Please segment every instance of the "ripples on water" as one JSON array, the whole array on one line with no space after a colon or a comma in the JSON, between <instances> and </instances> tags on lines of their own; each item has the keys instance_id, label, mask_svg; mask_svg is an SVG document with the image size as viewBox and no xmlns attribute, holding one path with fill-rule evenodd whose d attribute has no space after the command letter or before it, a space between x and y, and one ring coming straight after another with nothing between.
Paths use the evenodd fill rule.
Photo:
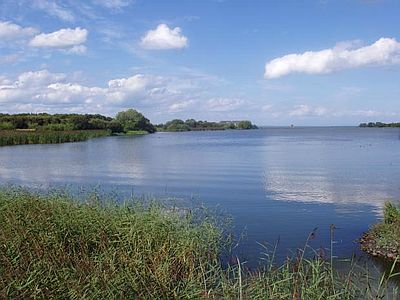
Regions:
<instances>
[{"instance_id":1,"label":"ripples on water","mask_svg":"<svg viewBox=\"0 0 400 300\"><path fill-rule=\"evenodd\" d=\"M313 228L318 227L317 238L311 242L313 247L329 246L329 225L334 224L339 228L336 233L338 243L335 247L336 255L349 257L358 247L353 241L379 217L383 201L400 199L400 145L399 130L392 128L326 128L272 128L249 131L166 133L134 137L111 137L95 139L87 142L55 145L29 145L0 148L0 182L44 187L56 185L89 186L100 185L105 189L117 190L121 193L135 192L163 197L168 196L185 199L192 198L199 199L209 206L219 206L234 217L236 231L246 233L246 239L242 241L240 250L244 256L253 261L258 257L261 249L255 241L273 243L280 237L278 257L282 258L291 253L287 250L301 246Z\"/></svg>"}]
</instances>

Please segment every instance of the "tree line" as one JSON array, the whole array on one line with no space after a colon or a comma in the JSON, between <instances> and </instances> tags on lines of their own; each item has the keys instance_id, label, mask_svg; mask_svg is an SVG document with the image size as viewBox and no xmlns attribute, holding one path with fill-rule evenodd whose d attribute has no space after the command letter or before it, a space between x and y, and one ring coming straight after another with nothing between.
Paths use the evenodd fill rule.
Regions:
<instances>
[{"instance_id":1,"label":"tree line","mask_svg":"<svg viewBox=\"0 0 400 300\"><path fill-rule=\"evenodd\" d=\"M362 123L358 126L361 127L400 127L400 122L391 123L375 122L371 122L367 123Z\"/></svg>"},{"instance_id":2,"label":"tree line","mask_svg":"<svg viewBox=\"0 0 400 300\"><path fill-rule=\"evenodd\" d=\"M106 130L112 133L127 133L137 131L145 131L152 134L156 131L189 131L212 130L239 129L255 129L258 127L247 120L213 122L191 119L184 121L180 119L176 119L169 121L164 124L159 124L155 126L141 113L133 109L129 109L119 112L114 118L105 116L98 114L57 114L39 113L35 114L31 113L15 114L0 114L0 130L15 130L38 131L63 131L86 130Z\"/></svg>"},{"instance_id":3,"label":"tree line","mask_svg":"<svg viewBox=\"0 0 400 300\"><path fill-rule=\"evenodd\" d=\"M183 131L195 131L214 130L237 129L255 129L258 127L247 120L235 121L222 121L218 122L200 121L202 120L197 121L194 119L188 119L184 121L180 119L175 119L170 121L169 121L164 124L160 124L156 125L157 131L170 131L174 132Z\"/></svg>"},{"instance_id":4,"label":"tree line","mask_svg":"<svg viewBox=\"0 0 400 300\"><path fill-rule=\"evenodd\" d=\"M117 114L115 118L108 117L98 114L53 114L43 113L33 114L29 113L19 114L0 114L0 130L20 130L47 131L61 131L84 130L107 130L113 133L118 133L143 130L151 133L155 132L155 128L148 119L144 117L141 113L133 109L128 109Z\"/></svg>"}]
</instances>

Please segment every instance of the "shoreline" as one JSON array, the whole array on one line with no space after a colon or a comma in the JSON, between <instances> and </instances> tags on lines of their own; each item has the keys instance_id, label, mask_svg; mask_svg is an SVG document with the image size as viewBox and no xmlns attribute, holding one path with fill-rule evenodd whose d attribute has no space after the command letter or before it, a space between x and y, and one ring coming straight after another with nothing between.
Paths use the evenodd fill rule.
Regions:
<instances>
[{"instance_id":1,"label":"shoreline","mask_svg":"<svg viewBox=\"0 0 400 300\"><path fill-rule=\"evenodd\" d=\"M360 244L361 250L375 257L391 261L395 261L399 258L400 248L400 207L395 205L390 202L386 202L383 208L383 219L379 222L371 226L369 230L363 233L362 237L358 241Z\"/></svg>"}]
</instances>

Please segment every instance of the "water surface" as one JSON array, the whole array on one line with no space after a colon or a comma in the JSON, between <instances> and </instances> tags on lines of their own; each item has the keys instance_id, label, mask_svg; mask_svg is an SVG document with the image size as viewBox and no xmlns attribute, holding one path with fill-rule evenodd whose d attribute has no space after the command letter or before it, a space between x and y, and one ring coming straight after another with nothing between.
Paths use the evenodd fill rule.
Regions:
<instances>
[{"instance_id":1,"label":"water surface","mask_svg":"<svg viewBox=\"0 0 400 300\"><path fill-rule=\"evenodd\" d=\"M89 187L99 185L104 189L109 189L124 193L150 194L162 197L168 196L180 199L196 199L211 207L218 206L234 217L235 231L246 233L239 250L244 257L254 262L260 255L261 248L256 242L273 244L279 239L278 257L283 258L304 243L310 231L318 227L316 238L312 242L313 247L329 247L329 226L334 223L337 228L335 235L335 256L346 257L357 251L358 245L353 242L379 218L384 200L400 200L400 148L399 129L381 128L324 127L320 128L271 128L248 131L223 131L172 133L159 133L143 136L97 138L86 142L50 145L25 145L0 148L0 182L43 187L62 185Z\"/></svg>"}]
</instances>

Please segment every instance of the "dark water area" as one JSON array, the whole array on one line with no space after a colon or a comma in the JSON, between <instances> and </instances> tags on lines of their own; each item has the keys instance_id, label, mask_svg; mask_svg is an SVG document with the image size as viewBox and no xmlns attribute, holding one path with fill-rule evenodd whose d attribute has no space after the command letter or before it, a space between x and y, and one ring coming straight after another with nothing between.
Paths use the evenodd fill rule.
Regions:
<instances>
[{"instance_id":1,"label":"dark water area","mask_svg":"<svg viewBox=\"0 0 400 300\"><path fill-rule=\"evenodd\" d=\"M100 186L104 190L125 194L134 193L202 202L209 207L217 207L233 217L235 232L245 234L237 250L243 258L253 263L261 256L262 247L257 244L266 242L273 244L279 239L277 258L281 260L303 245L308 235L314 228L318 228L310 246L316 248L330 246L330 224L337 226L335 233L334 255L341 257L350 257L353 253L360 254L358 244L354 242L372 224L380 218L382 205L387 200L400 201L400 131L394 128L318 127L298 128L269 128L247 131L224 131L169 133L159 133L143 136L97 138L86 142L51 145L25 145L0 148L0 183L46 188L56 186L86 187Z\"/></svg>"}]
</instances>

